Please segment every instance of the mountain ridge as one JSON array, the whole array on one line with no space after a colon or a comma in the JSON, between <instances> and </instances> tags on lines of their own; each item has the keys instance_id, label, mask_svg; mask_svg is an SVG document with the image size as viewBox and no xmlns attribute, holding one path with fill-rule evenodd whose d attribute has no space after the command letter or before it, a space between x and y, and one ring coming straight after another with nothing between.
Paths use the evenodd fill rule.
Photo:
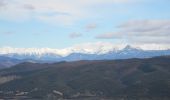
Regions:
<instances>
[{"instance_id":1,"label":"mountain ridge","mask_svg":"<svg viewBox=\"0 0 170 100\"><path fill-rule=\"evenodd\" d=\"M43 48L14 48L8 47L0 48L0 55L12 54L25 55L35 55L40 56L46 54L52 54L64 57L65 56L67 56L73 53L77 53L94 54L107 54L105 53L116 51L114 52L119 51L126 49L131 49L144 50L149 51L146 49L142 49L144 48L129 45L125 45L123 46L113 46L109 48L110 47L104 46L99 46L94 49L78 47L72 47L63 49L59 49ZM160 49L156 48L158 49L148 49L151 50L170 50L170 48L158 48Z\"/></svg>"},{"instance_id":2,"label":"mountain ridge","mask_svg":"<svg viewBox=\"0 0 170 100\"><path fill-rule=\"evenodd\" d=\"M169 64L170 56L163 56L159 57L140 59L135 59L137 58L122 60L104 60L86 61L62 62L49 64L27 63L23 63L7 69L0 70L0 80L7 79L0 84L0 91L1 91L0 95L2 98L8 97L13 99L18 98L22 99L26 98L40 100L57 100L57 99L77 100L122 100L169 100L170 86L169 82L170 74L170 69ZM49 97L53 97L56 99L47 98Z\"/></svg>"},{"instance_id":3,"label":"mountain ridge","mask_svg":"<svg viewBox=\"0 0 170 100\"><path fill-rule=\"evenodd\" d=\"M169 49L165 50L144 50L140 48L135 48L129 45L128 45L123 48L118 50L119 49L113 49L109 51L110 50L106 51L108 52L104 51L105 53L96 52L90 53L85 52L82 50L83 52L74 51L74 50L67 55L66 56L62 56L58 54L52 52L42 53L37 53L33 52L32 54L27 52L22 51L22 53L10 53L2 54L2 51L0 51L1 52L0 55L6 57L22 60L26 60L24 61L31 60L49 62L67 61L87 60L104 60L121 59L138 58L149 58L157 56L163 56L170 55L170 51ZM38 52L40 51L35 51ZM102 50L101 52L103 52Z\"/></svg>"}]
</instances>

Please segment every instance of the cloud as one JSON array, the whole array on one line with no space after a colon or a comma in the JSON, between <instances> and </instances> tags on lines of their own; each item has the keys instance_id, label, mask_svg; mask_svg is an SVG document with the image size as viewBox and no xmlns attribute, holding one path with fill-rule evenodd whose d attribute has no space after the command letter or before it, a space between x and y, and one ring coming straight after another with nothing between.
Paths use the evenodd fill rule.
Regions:
<instances>
[{"instance_id":1,"label":"cloud","mask_svg":"<svg viewBox=\"0 0 170 100\"><path fill-rule=\"evenodd\" d=\"M115 38L115 37L114 33L110 32L112 33L107 33L101 34L97 36L96 37L96 38L101 39L111 39Z\"/></svg>"},{"instance_id":2,"label":"cloud","mask_svg":"<svg viewBox=\"0 0 170 100\"><path fill-rule=\"evenodd\" d=\"M5 31L7 32L4 32L1 34L10 35L15 33L11 31Z\"/></svg>"},{"instance_id":3,"label":"cloud","mask_svg":"<svg viewBox=\"0 0 170 100\"><path fill-rule=\"evenodd\" d=\"M127 32L132 33L138 32L139 33L147 33L142 35L146 35L154 35L152 34L157 35L165 35L161 33L163 33L168 32L170 27L170 20L137 20L135 21L130 21L123 24L119 26L117 26L121 29L122 29Z\"/></svg>"},{"instance_id":4,"label":"cloud","mask_svg":"<svg viewBox=\"0 0 170 100\"><path fill-rule=\"evenodd\" d=\"M37 20L40 20L46 22L54 22L60 24L67 23L65 24L72 23L78 21L82 19L93 17L97 12L95 8L94 10L94 6L100 8L101 8L102 5L109 4L126 3L131 1L133 0L70 0L72 1L64 0L40 0L42 1L36 0L0 0L0 7L5 6L4 10L1 10L0 13L0 18L3 19L1 18L8 20L28 20L33 18ZM51 16L46 16L47 13L59 13ZM91 28L92 30L92 26L88 28ZM65 14L65 15L62 14L66 13ZM52 19L53 21L50 20ZM65 21L66 20L68 21ZM94 29L94 26L93 27Z\"/></svg>"},{"instance_id":5,"label":"cloud","mask_svg":"<svg viewBox=\"0 0 170 100\"><path fill-rule=\"evenodd\" d=\"M89 24L85 27L86 31L90 31L93 30L97 28L97 24L96 23L92 23L90 24Z\"/></svg>"},{"instance_id":6,"label":"cloud","mask_svg":"<svg viewBox=\"0 0 170 100\"><path fill-rule=\"evenodd\" d=\"M68 36L71 38L77 38L82 36L82 34L80 33L73 32L75 33L72 33Z\"/></svg>"},{"instance_id":7,"label":"cloud","mask_svg":"<svg viewBox=\"0 0 170 100\"><path fill-rule=\"evenodd\" d=\"M166 44L170 43L170 20L136 20L132 21L129 21L120 25L117 28L120 30L117 32L113 32L101 34L96 37L96 38L101 39L111 39L115 38L120 39L126 39L128 42L133 43L145 43L145 44L149 43L153 43Z\"/></svg>"},{"instance_id":8,"label":"cloud","mask_svg":"<svg viewBox=\"0 0 170 100\"><path fill-rule=\"evenodd\" d=\"M28 10L35 10L37 8L33 6L34 5L28 4L24 4L23 7L24 8Z\"/></svg>"},{"instance_id":9,"label":"cloud","mask_svg":"<svg viewBox=\"0 0 170 100\"><path fill-rule=\"evenodd\" d=\"M8 4L4 1L6 0L0 0L0 8L4 7Z\"/></svg>"}]
</instances>

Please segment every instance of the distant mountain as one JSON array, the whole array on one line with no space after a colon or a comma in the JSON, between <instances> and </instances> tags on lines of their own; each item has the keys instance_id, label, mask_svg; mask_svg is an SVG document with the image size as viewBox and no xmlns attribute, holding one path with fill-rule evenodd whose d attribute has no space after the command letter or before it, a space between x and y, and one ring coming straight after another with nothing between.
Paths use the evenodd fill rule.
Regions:
<instances>
[{"instance_id":1,"label":"distant mountain","mask_svg":"<svg viewBox=\"0 0 170 100\"><path fill-rule=\"evenodd\" d=\"M69 61L86 60L101 60L105 59L109 60L116 59L121 59L138 58L148 58L158 56L170 55L170 51L169 49L165 50L145 50L138 48L133 47L129 45L127 45L127 46L121 49L119 48L114 48L107 50L108 49L103 49L101 48L96 51L90 52L86 52L88 51L83 49L79 50L76 50L72 49L57 51L59 50L43 49L42 50L36 49L38 50L34 49L29 51L29 49L19 49L15 50L7 49L1 51L0 50L0 55L3 56L12 58L17 59L24 60L22 59L26 60L31 59L29 60L34 60L48 62L65 61ZM9 52L4 52L6 51L11 51ZM1 52L3 51L3 53Z\"/></svg>"},{"instance_id":2,"label":"distant mountain","mask_svg":"<svg viewBox=\"0 0 170 100\"><path fill-rule=\"evenodd\" d=\"M0 69L5 68L7 68L11 66L15 65L21 62L21 61L16 59L3 56L0 56Z\"/></svg>"},{"instance_id":3,"label":"distant mountain","mask_svg":"<svg viewBox=\"0 0 170 100\"><path fill-rule=\"evenodd\" d=\"M107 60L120 59L138 58L149 58L157 56L163 56L170 55L170 50L143 50L139 48L134 48L128 45L129 46L127 46L124 48L120 50L116 50L110 51L106 53L102 54L97 54L93 53L95 54L79 53L71 53L70 55L56 59L58 61L70 61L85 60L105 60L103 59Z\"/></svg>"},{"instance_id":4,"label":"distant mountain","mask_svg":"<svg viewBox=\"0 0 170 100\"><path fill-rule=\"evenodd\" d=\"M38 63L47 63L45 62L51 63L47 60L45 61L35 60L37 59L32 59L30 58L29 60L27 57L29 56L24 56L28 59L24 59L26 58L22 59L17 59L17 57L12 57L4 56L0 56L0 69L7 68L11 67L17 64L25 62Z\"/></svg>"},{"instance_id":5,"label":"distant mountain","mask_svg":"<svg viewBox=\"0 0 170 100\"><path fill-rule=\"evenodd\" d=\"M6 69L0 70L0 95L1 99L23 99L50 100L66 99L69 100L129 100L169 100L170 98L170 56L163 57L159 57L143 59L137 59L115 60L108 60L86 61L64 62L49 64L25 63L19 64L13 67Z\"/></svg>"},{"instance_id":6,"label":"distant mountain","mask_svg":"<svg viewBox=\"0 0 170 100\"><path fill-rule=\"evenodd\" d=\"M13 54L10 53L8 54L3 54L3 56L4 56L17 59L24 60L28 60L28 59L32 60L36 60L49 61L54 61L59 58L61 58L61 56L51 53L47 53L39 55L40 54L33 54L35 53L30 54L24 53L26 54L12 53Z\"/></svg>"}]
</instances>

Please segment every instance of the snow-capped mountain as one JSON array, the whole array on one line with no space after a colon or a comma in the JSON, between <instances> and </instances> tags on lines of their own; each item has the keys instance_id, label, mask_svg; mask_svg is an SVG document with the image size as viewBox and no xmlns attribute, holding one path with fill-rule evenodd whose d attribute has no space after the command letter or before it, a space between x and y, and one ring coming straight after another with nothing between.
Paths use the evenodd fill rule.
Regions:
<instances>
[{"instance_id":1,"label":"snow-capped mountain","mask_svg":"<svg viewBox=\"0 0 170 100\"><path fill-rule=\"evenodd\" d=\"M69 55L73 53L77 53L90 54L103 54L107 53L111 51L117 51L122 49L124 47L120 46L106 45L105 44L101 45L96 44L92 45L78 45L71 47L63 49L59 49L43 48L14 48L8 47L0 48L0 55L7 55L9 56L17 54L18 55L35 56L35 55L40 58L41 57L45 56L46 55L52 55L64 57Z\"/></svg>"},{"instance_id":2,"label":"snow-capped mountain","mask_svg":"<svg viewBox=\"0 0 170 100\"><path fill-rule=\"evenodd\" d=\"M122 46L118 47L108 47L104 46L96 47L92 47L95 49L84 48L78 47L62 49L61 50L57 49L44 48L40 49L30 48L26 49L22 48L9 48L11 47L5 48L1 48L0 51L0 56L8 57L21 60L32 60L49 62L62 61L67 61L86 60L101 60L105 59L109 60L114 59L119 59L138 58L147 58L157 56L170 55L170 51L169 49L161 50L144 50L138 47L133 47L129 45L123 47Z\"/></svg>"}]
</instances>

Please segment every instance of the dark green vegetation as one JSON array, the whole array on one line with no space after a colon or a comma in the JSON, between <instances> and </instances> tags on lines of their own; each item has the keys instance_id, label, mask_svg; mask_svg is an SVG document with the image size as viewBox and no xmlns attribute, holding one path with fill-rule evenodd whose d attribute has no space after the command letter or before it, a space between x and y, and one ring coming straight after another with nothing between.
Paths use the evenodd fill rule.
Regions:
<instances>
[{"instance_id":1,"label":"dark green vegetation","mask_svg":"<svg viewBox=\"0 0 170 100\"><path fill-rule=\"evenodd\" d=\"M30 98L50 100L56 100L56 98L76 100L99 100L103 98L111 100L169 100L170 98L170 57L155 57L157 58L143 59L129 59L125 60L95 61L85 61L67 62L63 62L51 64L22 63L10 68L1 70L0 73L0 81L4 81L0 83L0 98Z\"/></svg>"}]
</instances>

